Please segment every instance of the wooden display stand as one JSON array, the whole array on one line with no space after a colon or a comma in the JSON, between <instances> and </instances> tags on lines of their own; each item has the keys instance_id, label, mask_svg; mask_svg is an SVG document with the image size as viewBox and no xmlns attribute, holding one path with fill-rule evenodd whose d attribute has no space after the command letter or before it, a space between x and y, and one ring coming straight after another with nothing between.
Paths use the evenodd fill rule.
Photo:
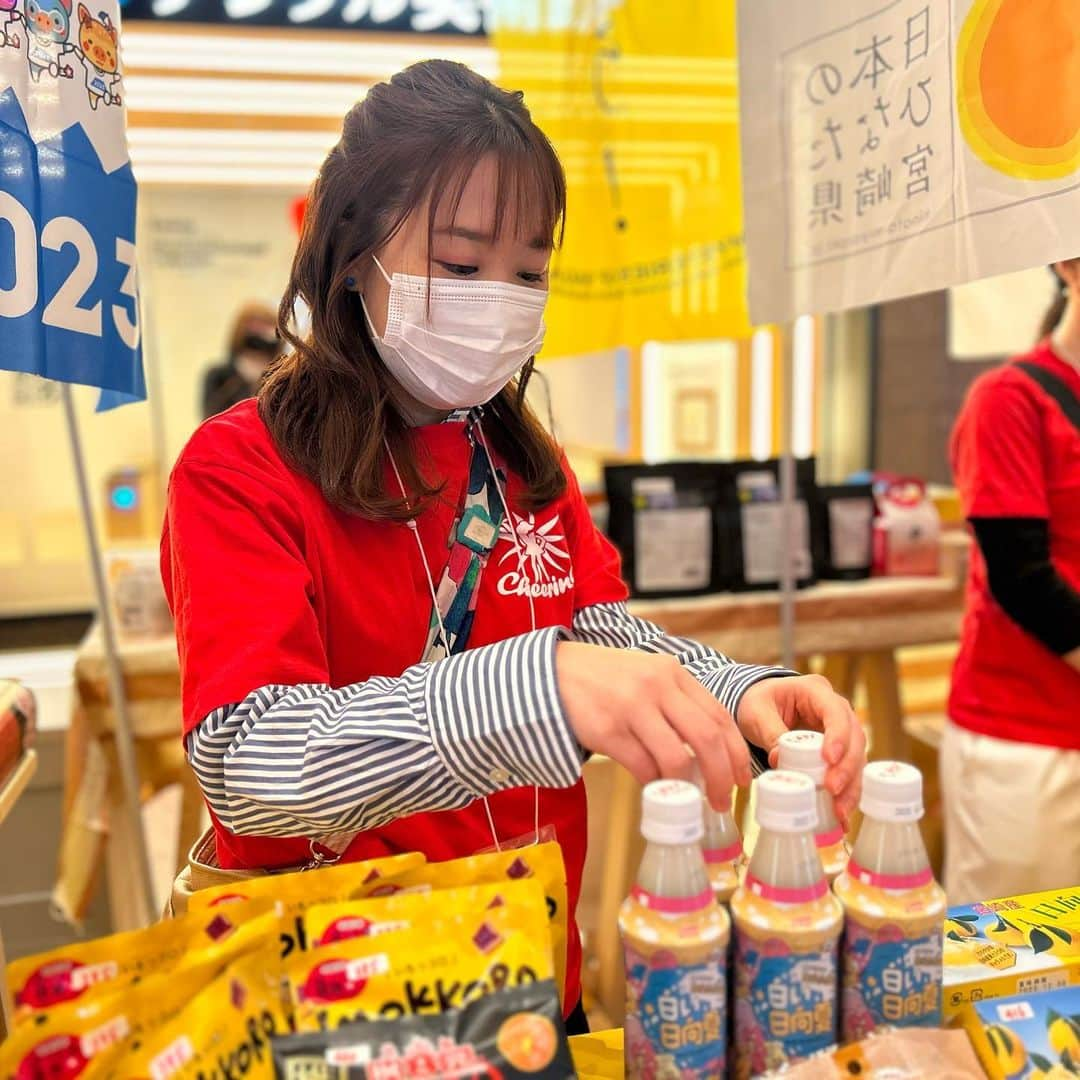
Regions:
<instances>
[{"instance_id":1,"label":"wooden display stand","mask_svg":"<svg viewBox=\"0 0 1080 1080\"><path fill-rule=\"evenodd\" d=\"M20 797L27 789L37 769L38 760L35 750L28 750L24 754L10 776L0 787L0 825L2 825ZM0 933L0 1043L6 1038L12 1023L13 1009L6 977L6 954L4 948L2 933Z\"/></svg>"}]
</instances>

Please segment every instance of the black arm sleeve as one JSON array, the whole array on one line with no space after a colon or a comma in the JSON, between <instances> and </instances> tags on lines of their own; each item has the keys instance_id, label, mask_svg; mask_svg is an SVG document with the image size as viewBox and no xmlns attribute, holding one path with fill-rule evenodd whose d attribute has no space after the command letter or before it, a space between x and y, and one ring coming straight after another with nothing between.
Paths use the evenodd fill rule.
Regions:
<instances>
[{"instance_id":1,"label":"black arm sleeve","mask_svg":"<svg viewBox=\"0 0 1080 1080\"><path fill-rule=\"evenodd\" d=\"M1058 655L1064 655L1080 647L1080 595L1059 575L1050 558L1048 520L1041 518L971 518L970 522L987 566L989 586L993 598L1013 621Z\"/></svg>"}]
</instances>

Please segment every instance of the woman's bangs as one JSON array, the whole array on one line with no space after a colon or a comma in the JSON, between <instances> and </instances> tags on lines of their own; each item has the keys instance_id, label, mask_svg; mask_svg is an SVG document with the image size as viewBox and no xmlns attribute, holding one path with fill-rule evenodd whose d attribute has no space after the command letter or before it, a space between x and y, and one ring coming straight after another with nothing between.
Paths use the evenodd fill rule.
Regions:
<instances>
[{"instance_id":1,"label":"woman's bangs","mask_svg":"<svg viewBox=\"0 0 1080 1080\"><path fill-rule=\"evenodd\" d=\"M478 161L490 155L496 158L496 191L494 237L499 238L509 229L515 239L539 247L560 246L562 239L562 230L565 207L565 180L560 163L549 145L539 145L531 140L515 140L512 144L500 143L479 150L464 144L445 158L441 166L433 171L429 185L432 195L429 211L429 235L433 233L436 219L444 204L448 207L450 221L456 220L461 198Z\"/></svg>"}]
</instances>

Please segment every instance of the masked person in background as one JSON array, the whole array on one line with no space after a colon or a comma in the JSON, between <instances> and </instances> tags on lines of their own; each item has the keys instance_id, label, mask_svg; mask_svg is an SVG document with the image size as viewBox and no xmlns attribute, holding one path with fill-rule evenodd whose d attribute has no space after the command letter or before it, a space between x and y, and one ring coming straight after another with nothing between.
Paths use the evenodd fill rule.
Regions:
<instances>
[{"instance_id":1,"label":"masked person in background","mask_svg":"<svg viewBox=\"0 0 1080 1080\"><path fill-rule=\"evenodd\" d=\"M1036 348L976 380L957 420L952 441L953 468L964 511L975 537L960 655L955 666L941 761L946 815L946 888L951 902L960 903L1076 885L1080 880L1080 559L1080 258L1052 267L1060 290L1044 321Z\"/></svg>"},{"instance_id":2,"label":"masked person in background","mask_svg":"<svg viewBox=\"0 0 1080 1080\"><path fill-rule=\"evenodd\" d=\"M243 307L235 319L229 338L228 360L210 368L204 377L202 401L203 418L208 419L255 395L262 379L271 364L281 353L281 343L276 330L276 316L270 308L258 303L249 303Z\"/></svg>"},{"instance_id":3,"label":"masked person in background","mask_svg":"<svg viewBox=\"0 0 1080 1080\"><path fill-rule=\"evenodd\" d=\"M281 314L281 328L293 351L271 370L257 398L202 426L184 450L172 475L162 552L164 581L177 622L187 751L214 818L217 862L223 867L254 871L419 849L435 862L554 835L565 854L572 917L580 891L587 829L582 766L590 751L609 755L641 780L688 775L690 748L699 757L713 804L728 806L733 785L751 779L750 742L767 756L789 726L825 729L828 785L843 817L855 806L864 758L864 736L848 704L822 679L737 663L631 615L614 547L597 531L568 462L526 404L526 389L543 337L549 260L562 228L566 184L559 160L516 93L505 92L460 64L432 60L372 88L351 112L314 185ZM571 917L566 1002L572 1031L580 1031L580 941ZM289 327L297 298L310 308L311 332L303 341Z\"/></svg>"}]
</instances>

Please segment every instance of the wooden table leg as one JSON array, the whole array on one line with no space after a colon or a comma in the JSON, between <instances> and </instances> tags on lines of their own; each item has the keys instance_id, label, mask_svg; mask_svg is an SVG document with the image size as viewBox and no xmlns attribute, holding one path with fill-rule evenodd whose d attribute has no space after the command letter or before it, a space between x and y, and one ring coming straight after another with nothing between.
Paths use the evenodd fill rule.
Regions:
<instances>
[{"instance_id":1,"label":"wooden table leg","mask_svg":"<svg viewBox=\"0 0 1080 1080\"><path fill-rule=\"evenodd\" d=\"M0 1045L7 1037L14 1025L14 1015L12 1002L6 974L6 967L7 963L2 934L0 934Z\"/></svg>"},{"instance_id":2,"label":"wooden table leg","mask_svg":"<svg viewBox=\"0 0 1080 1080\"><path fill-rule=\"evenodd\" d=\"M864 654L861 658L861 666L867 692L867 710L872 759L911 761L911 744L903 728L903 710L900 695L899 677L895 656L891 649Z\"/></svg>"},{"instance_id":3,"label":"wooden table leg","mask_svg":"<svg viewBox=\"0 0 1080 1080\"><path fill-rule=\"evenodd\" d=\"M106 875L113 933L145 927L157 919L160 911L148 912L141 897L142 891L138 886L138 868L134 859L134 844L131 834L131 825L125 807L123 786L114 774L109 792L109 827L106 851Z\"/></svg>"},{"instance_id":4,"label":"wooden table leg","mask_svg":"<svg viewBox=\"0 0 1080 1080\"><path fill-rule=\"evenodd\" d=\"M601 1006L614 1024L621 1026L625 1010L624 966L618 924L619 909L629 890L633 871L630 862L638 819L637 804L640 797L640 785L621 765L612 763L614 773L609 813L610 830L606 838L596 936L596 953L598 964L597 995Z\"/></svg>"},{"instance_id":5,"label":"wooden table leg","mask_svg":"<svg viewBox=\"0 0 1080 1080\"><path fill-rule=\"evenodd\" d=\"M855 693L858 670L857 656L849 653L834 653L825 655L822 669L822 673L829 681L837 692L851 702Z\"/></svg>"}]
</instances>

